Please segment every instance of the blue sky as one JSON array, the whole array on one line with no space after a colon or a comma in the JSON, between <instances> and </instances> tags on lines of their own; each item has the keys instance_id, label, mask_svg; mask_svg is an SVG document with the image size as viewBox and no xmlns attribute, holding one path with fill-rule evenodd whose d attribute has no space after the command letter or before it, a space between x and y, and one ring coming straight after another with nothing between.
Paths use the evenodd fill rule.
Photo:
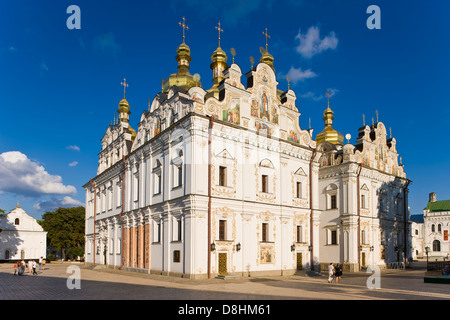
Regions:
<instances>
[{"instance_id":1,"label":"blue sky","mask_svg":"<svg viewBox=\"0 0 450 320\"><path fill-rule=\"evenodd\" d=\"M161 79L176 71L175 51L182 39L182 31L178 23L184 16L190 29L186 32L186 43L191 47L191 74L200 73L204 89L211 88L210 54L217 48L217 31L215 27L220 19L223 30L221 46L229 54L231 47L236 49L236 62L245 74L250 68L249 56L259 60L259 48L265 46L264 29L269 28L269 51L275 58L275 66L281 89L287 90L286 74L291 76L291 87L297 94L301 128L308 128L309 117L316 134L323 129L323 112L326 107L325 91L329 88L333 94L330 104L335 113L334 127L345 134L350 133L354 144L364 114L368 125L378 109L380 121L391 127L408 177L412 180L409 203L413 214L421 213L428 202L428 192L436 192L438 200L450 199L450 152L447 146L450 110L448 83L450 71L447 15L450 10L450 1L319 0L311 1L280 0L222 1L191 0L155 1L43 1L17 1L4 2L0 14L0 86L2 123L0 129L0 207L8 212L20 201L21 206L31 215L39 219L46 210L85 203L83 185L96 175L101 138L114 116L123 91L120 83L125 77L130 85L126 92L131 108L131 124L135 128L148 103L160 90ZM381 30L369 30L366 25L368 5L377 4L381 10ZM70 5L78 5L81 10L81 30L69 30L65 23L70 16L66 11Z\"/></svg>"}]
</instances>

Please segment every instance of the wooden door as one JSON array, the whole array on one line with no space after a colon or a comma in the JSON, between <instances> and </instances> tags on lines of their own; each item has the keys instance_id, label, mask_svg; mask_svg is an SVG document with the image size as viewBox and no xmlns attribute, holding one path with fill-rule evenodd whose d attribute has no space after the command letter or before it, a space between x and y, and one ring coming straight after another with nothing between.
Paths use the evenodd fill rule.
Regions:
<instances>
[{"instance_id":1,"label":"wooden door","mask_svg":"<svg viewBox=\"0 0 450 320\"><path fill-rule=\"evenodd\" d=\"M297 270L302 270L302 253L299 253L298 251L297 256Z\"/></svg>"},{"instance_id":2,"label":"wooden door","mask_svg":"<svg viewBox=\"0 0 450 320\"><path fill-rule=\"evenodd\" d=\"M228 274L227 273L227 253L219 253L219 274L224 275Z\"/></svg>"}]
</instances>

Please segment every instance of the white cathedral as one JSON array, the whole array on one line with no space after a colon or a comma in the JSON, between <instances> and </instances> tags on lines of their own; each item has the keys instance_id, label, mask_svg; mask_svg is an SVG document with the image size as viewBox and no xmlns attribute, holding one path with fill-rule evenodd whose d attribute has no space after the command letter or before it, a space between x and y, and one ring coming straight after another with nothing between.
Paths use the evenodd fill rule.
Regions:
<instances>
[{"instance_id":1,"label":"white cathedral","mask_svg":"<svg viewBox=\"0 0 450 320\"><path fill-rule=\"evenodd\" d=\"M219 46L211 55L212 87L205 91L198 76L190 74L191 51L185 41L183 20L183 42L177 49L178 71L162 81L162 88L142 115L136 131L130 126L129 116L131 108L124 95L118 106L119 121L108 127L103 138L97 175L84 185L86 193L86 262L134 271L195 278L208 278L223 275L251 276L266 275L290 275L299 270L319 270L331 262L342 264L345 271L356 271L368 266L386 267L389 263L407 261L411 250L408 220L408 181L396 149L396 140L388 136L385 124L378 122L359 128L356 145L345 144L343 135L333 128L333 112L328 104L324 113L325 129L314 138L313 131L300 129L296 93L291 89L284 91L278 88L272 55L265 48L258 64L245 74L246 83L241 83L243 73L237 64L228 65L226 53Z\"/></svg>"}]
</instances>

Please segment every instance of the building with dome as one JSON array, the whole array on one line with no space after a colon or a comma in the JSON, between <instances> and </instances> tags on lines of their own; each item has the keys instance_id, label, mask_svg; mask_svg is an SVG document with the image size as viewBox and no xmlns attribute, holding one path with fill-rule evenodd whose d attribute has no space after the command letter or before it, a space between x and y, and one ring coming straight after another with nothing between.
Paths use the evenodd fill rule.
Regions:
<instances>
[{"instance_id":1,"label":"building with dome","mask_svg":"<svg viewBox=\"0 0 450 320\"><path fill-rule=\"evenodd\" d=\"M11 261L25 260L27 261L31 259L37 260L41 257L46 258L46 240L47 234L34 218L30 217L17 203L17 207L7 214L0 215L0 261L6 262Z\"/></svg>"},{"instance_id":2,"label":"building with dome","mask_svg":"<svg viewBox=\"0 0 450 320\"><path fill-rule=\"evenodd\" d=\"M124 98L118 105L119 121L108 127L102 141L97 175L84 185L86 193L86 262L135 271L195 278L205 278L229 275L284 275L307 269L317 270L330 262L342 264L347 271L358 270L370 265L385 267L392 263L406 260L409 255L407 196L409 182L398 159L395 138L387 137L386 126L381 121L360 128L356 146L345 142L343 135L333 128L333 113L329 101L324 113L325 129L314 138L312 129L302 129L299 124L300 115L296 93L291 89L283 90L279 88L274 65L275 58L269 53L266 33L266 48L262 48L259 63L244 74L234 60L228 66L228 57L220 45L220 24L216 28L219 32L219 45L211 55L212 87L204 90L199 76L190 74L191 50L185 41L185 23L183 19L183 43L177 48L178 71L162 81L161 91L142 113L136 132L130 127L128 114L132 108Z\"/></svg>"}]
</instances>

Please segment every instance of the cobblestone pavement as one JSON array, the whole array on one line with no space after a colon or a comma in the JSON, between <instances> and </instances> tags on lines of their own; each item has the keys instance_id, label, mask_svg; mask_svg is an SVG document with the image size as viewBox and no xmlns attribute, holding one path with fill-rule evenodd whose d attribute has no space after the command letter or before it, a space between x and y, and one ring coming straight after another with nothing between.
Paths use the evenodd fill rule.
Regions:
<instances>
[{"instance_id":1,"label":"cobblestone pavement","mask_svg":"<svg viewBox=\"0 0 450 320\"><path fill-rule=\"evenodd\" d=\"M326 276L315 276L297 275L281 277L244 278L224 280L218 279L195 280L155 275L151 275L108 269L89 269L78 263L52 263L46 265L46 270L38 271L38 275L26 274L22 276L14 275L12 264L0 264L0 300L173 300L222 300L295 300L299 299L356 300L423 300L450 299L450 285L424 283L424 264L416 263L412 268L405 270L388 270L381 273L379 289L369 289L366 284L371 274L363 272L344 274L340 283L328 284ZM68 272L70 266L78 266L81 276L80 289L69 289L67 285L75 284L72 272Z\"/></svg>"}]
</instances>

